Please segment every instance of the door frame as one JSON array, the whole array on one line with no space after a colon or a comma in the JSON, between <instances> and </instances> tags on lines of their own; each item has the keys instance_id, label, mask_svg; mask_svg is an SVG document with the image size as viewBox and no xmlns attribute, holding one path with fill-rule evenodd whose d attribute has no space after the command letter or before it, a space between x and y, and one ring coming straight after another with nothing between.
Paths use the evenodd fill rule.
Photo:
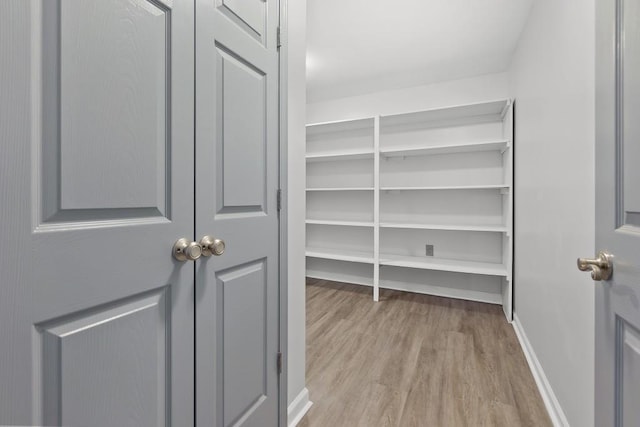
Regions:
<instances>
[{"instance_id":1,"label":"door frame","mask_svg":"<svg viewBox=\"0 0 640 427\"><path fill-rule=\"evenodd\" d=\"M288 189L288 59L288 0L278 0L280 38L278 83L279 109L279 183L281 206L279 216L279 351L282 355L281 362L281 371L278 377L279 385L279 426L284 427L288 425L288 296L288 205L287 201Z\"/></svg>"}]
</instances>

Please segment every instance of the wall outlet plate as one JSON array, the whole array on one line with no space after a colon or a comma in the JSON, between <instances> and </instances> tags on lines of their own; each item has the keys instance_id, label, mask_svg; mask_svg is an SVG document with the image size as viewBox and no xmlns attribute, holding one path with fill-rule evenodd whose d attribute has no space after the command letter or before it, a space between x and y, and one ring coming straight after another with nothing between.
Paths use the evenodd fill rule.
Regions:
<instances>
[{"instance_id":1,"label":"wall outlet plate","mask_svg":"<svg viewBox=\"0 0 640 427\"><path fill-rule=\"evenodd\" d=\"M425 246L425 255L428 256L434 256L434 245L430 245L428 244L426 245Z\"/></svg>"}]
</instances>

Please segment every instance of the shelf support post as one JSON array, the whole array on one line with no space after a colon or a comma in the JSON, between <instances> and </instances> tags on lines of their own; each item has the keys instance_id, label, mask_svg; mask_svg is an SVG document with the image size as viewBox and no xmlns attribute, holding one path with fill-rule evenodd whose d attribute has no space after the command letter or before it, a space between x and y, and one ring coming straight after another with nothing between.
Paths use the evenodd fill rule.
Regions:
<instances>
[{"instance_id":1,"label":"shelf support post","mask_svg":"<svg viewBox=\"0 0 640 427\"><path fill-rule=\"evenodd\" d=\"M378 114L374 119L374 263L373 298L375 302L379 301L379 292L380 250L380 117Z\"/></svg>"}]
</instances>

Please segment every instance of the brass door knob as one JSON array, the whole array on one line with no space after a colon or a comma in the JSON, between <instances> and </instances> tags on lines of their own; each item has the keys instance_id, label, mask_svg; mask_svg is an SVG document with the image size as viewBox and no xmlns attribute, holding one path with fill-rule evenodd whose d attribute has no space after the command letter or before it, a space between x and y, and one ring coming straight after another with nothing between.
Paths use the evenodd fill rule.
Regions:
<instances>
[{"instance_id":1,"label":"brass door knob","mask_svg":"<svg viewBox=\"0 0 640 427\"><path fill-rule=\"evenodd\" d=\"M173 254L176 259L183 262L190 261L194 261L198 259L202 255L203 251L201 246L199 243L191 241L185 238L181 238L174 244L173 249Z\"/></svg>"},{"instance_id":2,"label":"brass door knob","mask_svg":"<svg viewBox=\"0 0 640 427\"><path fill-rule=\"evenodd\" d=\"M200 240L200 244L202 248L202 255L206 257L215 256L219 256L223 254L226 246L224 240L220 239L216 239L211 236L206 235Z\"/></svg>"},{"instance_id":3,"label":"brass door knob","mask_svg":"<svg viewBox=\"0 0 640 427\"><path fill-rule=\"evenodd\" d=\"M579 270L584 271L591 271L591 276L594 281L609 280L613 272L612 255L605 252L601 251L596 259L578 258L577 263Z\"/></svg>"}]
</instances>

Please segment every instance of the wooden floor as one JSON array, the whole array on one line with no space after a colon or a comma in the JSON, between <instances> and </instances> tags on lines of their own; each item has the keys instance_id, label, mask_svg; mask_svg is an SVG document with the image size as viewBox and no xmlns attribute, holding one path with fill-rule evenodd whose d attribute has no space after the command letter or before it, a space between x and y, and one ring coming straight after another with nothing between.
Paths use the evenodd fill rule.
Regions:
<instances>
[{"instance_id":1,"label":"wooden floor","mask_svg":"<svg viewBox=\"0 0 640 427\"><path fill-rule=\"evenodd\" d=\"M452 427L463 426L552 426L512 327L506 321L500 306L394 291L382 291L379 304L372 301L371 288L310 279L307 288L307 385L314 404L299 426L304 427L399 426Z\"/></svg>"}]
</instances>

